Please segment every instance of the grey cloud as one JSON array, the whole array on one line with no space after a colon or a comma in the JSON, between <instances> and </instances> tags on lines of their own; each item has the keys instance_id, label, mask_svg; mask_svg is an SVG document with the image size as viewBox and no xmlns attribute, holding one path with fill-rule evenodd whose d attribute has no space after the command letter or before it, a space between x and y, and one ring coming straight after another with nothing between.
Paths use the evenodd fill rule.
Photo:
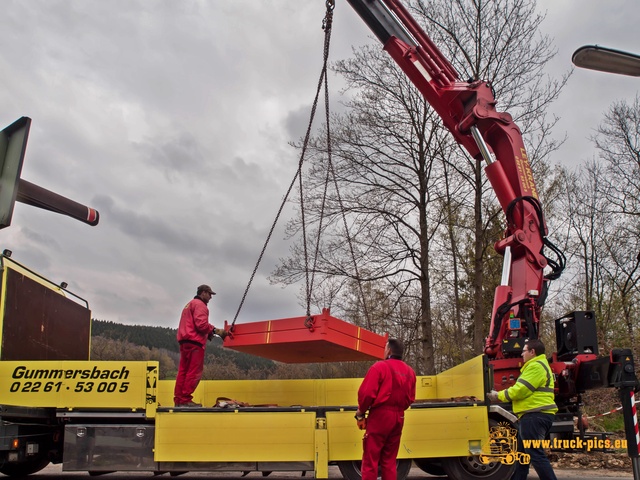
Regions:
<instances>
[{"instance_id":1,"label":"grey cloud","mask_svg":"<svg viewBox=\"0 0 640 480\"><path fill-rule=\"evenodd\" d=\"M12 248L15 259L53 279L63 279L89 301L96 317L115 321L175 326L178 312L198 284L212 282L219 293L211 308L216 323L234 314L281 201L296 169L299 152L287 146L304 135L322 62L324 2L235 0L160 2L117 0L106 2L32 0L7 3L0 18L0 44L11 46L0 51L3 87L0 91L0 128L27 114L34 120L23 171L24 178L101 211L101 224L94 229L68 218L21 205L17 206L12 227L4 230L2 248ZM619 15L607 3L542 0L540 7L548 9L547 29L559 39L560 53L552 75L567 70L572 50L587 40L620 48L635 48L633 15ZM617 79L585 71L576 72L558 108L571 138L563 148L574 157L603 110L616 98L638 90L637 79ZM268 277L288 249L282 229L294 210L288 205L273 235L242 312L241 321L280 318L298 315L297 285L285 290L269 284ZM330 61L348 57L354 44L374 43L366 26L343 0L336 3ZM332 110L341 111L340 79L330 76Z\"/></svg>"}]
</instances>

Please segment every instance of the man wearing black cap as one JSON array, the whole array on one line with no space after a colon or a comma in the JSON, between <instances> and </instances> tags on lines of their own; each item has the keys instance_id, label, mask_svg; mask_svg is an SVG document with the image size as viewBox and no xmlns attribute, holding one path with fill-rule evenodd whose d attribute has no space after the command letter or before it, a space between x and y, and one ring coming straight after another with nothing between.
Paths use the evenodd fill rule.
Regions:
<instances>
[{"instance_id":1,"label":"man wearing black cap","mask_svg":"<svg viewBox=\"0 0 640 480\"><path fill-rule=\"evenodd\" d=\"M201 404L193 402L193 393L197 387L202 376L204 361L206 340L211 339L215 333L224 339L228 334L224 329L217 329L209 323L209 310L207 304L215 293L209 285L200 285L197 289L197 294L184 308L181 315L177 336L180 347L180 359L174 392L174 403L176 407L201 407Z\"/></svg>"},{"instance_id":2,"label":"man wearing black cap","mask_svg":"<svg viewBox=\"0 0 640 480\"><path fill-rule=\"evenodd\" d=\"M361 480L375 480L380 477L384 480L395 480L397 476L396 459L398 454L404 422L404 412L415 401L416 391L416 376L414 370L401 359L405 348L400 340L389 338L384 351L385 360L374 363L366 374L358 391L358 407L355 416L359 428L366 430L363 440L363 453L361 465ZM369 412L366 418L364 413Z\"/></svg>"}]
</instances>

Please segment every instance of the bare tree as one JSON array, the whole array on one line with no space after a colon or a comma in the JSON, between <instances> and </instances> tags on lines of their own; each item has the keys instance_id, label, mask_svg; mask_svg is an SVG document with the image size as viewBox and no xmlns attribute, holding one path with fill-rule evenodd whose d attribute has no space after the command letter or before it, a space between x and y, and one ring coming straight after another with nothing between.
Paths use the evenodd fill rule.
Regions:
<instances>
[{"instance_id":1,"label":"bare tree","mask_svg":"<svg viewBox=\"0 0 640 480\"><path fill-rule=\"evenodd\" d=\"M611 204L609 209L627 215L640 217L640 97L636 96L633 102L629 104L624 100L615 102L605 116L592 140L599 151L600 157L607 166L607 174L601 184L601 189Z\"/></svg>"},{"instance_id":2,"label":"bare tree","mask_svg":"<svg viewBox=\"0 0 640 480\"><path fill-rule=\"evenodd\" d=\"M437 170L437 150L443 145L438 136L444 133L437 117L402 72L385 53L374 47L367 46L355 52L352 59L337 62L335 69L357 93L348 104L349 112L333 119L333 178L338 188L330 191L324 203L327 158L321 154L327 147L321 142L314 143L313 167L306 178L305 204L320 221L318 210L323 207L322 243L315 269L316 274L347 277L368 285L359 296L353 297L354 288L345 292L351 296L351 319L375 330L395 330L402 339L418 338L421 346L420 357L425 373L434 373L433 337L431 316L430 244L441 221L440 209L428 207L439 198L438 186L442 177ZM276 274L281 280L292 272L280 269ZM301 228L296 221L289 225L292 234Z\"/></svg>"},{"instance_id":3,"label":"bare tree","mask_svg":"<svg viewBox=\"0 0 640 480\"><path fill-rule=\"evenodd\" d=\"M598 171L593 177L593 183L598 197L602 199L597 211L602 217L602 227L597 230L602 239L599 246L601 277L609 296L601 298L600 309L606 308L609 315L609 332L614 331L618 324L624 324L626 335L634 348L634 328L636 321L639 297L640 269L640 97L636 96L630 104L624 100L614 102L601 123L592 139L599 153L599 158Z\"/></svg>"},{"instance_id":4,"label":"bare tree","mask_svg":"<svg viewBox=\"0 0 640 480\"><path fill-rule=\"evenodd\" d=\"M608 227L608 220L605 214L606 201L599 191L598 186L599 179L605 174L603 167L598 162L592 161L585 164L575 173L565 172L564 176L567 194L565 208L572 235L573 242L572 255L579 260L581 274L578 282L581 286L581 293L571 299L572 309L578 309L593 310L595 304L600 303L598 288L600 271L599 267L602 262L600 257L603 245L602 240Z\"/></svg>"},{"instance_id":5,"label":"bare tree","mask_svg":"<svg viewBox=\"0 0 640 480\"><path fill-rule=\"evenodd\" d=\"M546 109L557 97L568 79L567 75L558 80L544 78L544 67L556 54L550 38L539 33L544 16L536 13L536 1L524 0L485 1L481 0L455 0L439 2L416 2L412 9L426 19L426 30L451 62L463 79L482 79L490 82L494 90L499 109L510 113L523 132L528 150L528 156L542 192L549 175L548 157L560 144L549 135L558 119L547 117ZM488 302L485 296L493 294L484 272L489 271L489 261L496 256L490 247L496 239L495 235L493 217L500 214L482 172L482 165L479 159L471 159L459 155L449 158L460 175L459 179L466 182L473 194L466 197L473 201L468 207L473 213L473 223L470 227L473 246L472 282L473 298L473 345L475 353L481 353L488 323L486 314Z\"/></svg>"},{"instance_id":6,"label":"bare tree","mask_svg":"<svg viewBox=\"0 0 640 480\"><path fill-rule=\"evenodd\" d=\"M569 254L577 261L572 269L576 275L566 285L564 289L568 293L564 299L564 310L585 309L595 311L598 325L599 343L607 350L616 345L635 347L635 329L637 325L640 273L640 236L634 218L619 212L612 212L607 192L614 183L606 164L600 161L593 160L584 164L574 173L565 172L567 194L563 210L570 226ZM603 191L602 184L609 185Z\"/></svg>"}]
</instances>

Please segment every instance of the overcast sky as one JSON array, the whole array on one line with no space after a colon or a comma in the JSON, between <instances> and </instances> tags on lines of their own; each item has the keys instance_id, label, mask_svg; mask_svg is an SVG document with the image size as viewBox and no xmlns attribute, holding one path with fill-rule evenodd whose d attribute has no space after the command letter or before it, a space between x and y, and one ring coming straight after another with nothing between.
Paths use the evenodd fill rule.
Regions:
<instances>
[{"instance_id":1,"label":"overcast sky","mask_svg":"<svg viewBox=\"0 0 640 480\"><path fill-rule=\"evenodd\" d=\"M232 320L284 193L296 169L299 154L287 144L304 134L322 62L324 0L183 0L177 1L127 0L4 0L0 24L0 106L0 129L24 115L33 118L22 178L99 210L101 223L94 228L67 217L17 203L11 227L0 231L0 248L11 248L16 260L58 282L67 281L69 289L89 301L95 318L122 323L176 327L179 312L201 283L209 283L218 294L210 305L214 325ZM571 68L571 53L584 43L640 52L637 30L640 19L638 0L602 2L587 0L542 0L538 6L548 14L544 31L555 38L559 54L547 72L554 77ZM587 139L613 100L632 100L640 86L640 79L577 69L554 110L563 117L557 136L568 135L570 139L554 160L574 165L593 154ZM305 315L297 300L297 289L269 285L267 278L288 249L283 237L284 217L274 235L238 320L244 322ZM353 45L372 42L370 33L345 0L336 0L331 59L347 58ZM339 108L339 81L331 81L333 106Z\"/></svg>"}]
</instances>

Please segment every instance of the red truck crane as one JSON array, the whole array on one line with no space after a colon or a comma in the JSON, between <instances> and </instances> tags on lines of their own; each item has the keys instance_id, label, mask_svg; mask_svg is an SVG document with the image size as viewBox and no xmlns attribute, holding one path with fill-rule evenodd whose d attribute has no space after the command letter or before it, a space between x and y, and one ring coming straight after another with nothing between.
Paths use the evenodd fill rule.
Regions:
<instances>
[{"instance_id":1,"label":"red truck crane","mask_svg":"<svg viewBox=\"0 0 640 480\"><path fill-rule=\"evenodd\" d=\"M503 237L495 243L495 250L504 257L502 281L495 291L489 333L486 338L484 351L493 367L495 390L505 389L516 381L521 363L520 357L525 340L538 338L541 311L546 299L550 282L558 278L564 267L564 256L547 238L547 229L540 200L520 130L510 114L496 110L496 100L490 83L482 80L462 81L458 73L399 0L347 0L372 31L387 51L438 114L457 142L463 146L472 157L486 161L485 171L506 217L506 229ZM557 350L552 356L550 364L556 376L556 401L559 411L553 432L573 435L573 416L580 418L581 393L589 389L601 387L615 387L620 389L620 397L627 412L627 439L635 438L632 412L633 392L637 384L631 350L615 349L606 357L599 356L594 312L574 311L555 321ZM630 440L629 455L638 457L637 441ZM545 254L545 248L556 254L552 259Z\"/></svg>"}]
</instances>

